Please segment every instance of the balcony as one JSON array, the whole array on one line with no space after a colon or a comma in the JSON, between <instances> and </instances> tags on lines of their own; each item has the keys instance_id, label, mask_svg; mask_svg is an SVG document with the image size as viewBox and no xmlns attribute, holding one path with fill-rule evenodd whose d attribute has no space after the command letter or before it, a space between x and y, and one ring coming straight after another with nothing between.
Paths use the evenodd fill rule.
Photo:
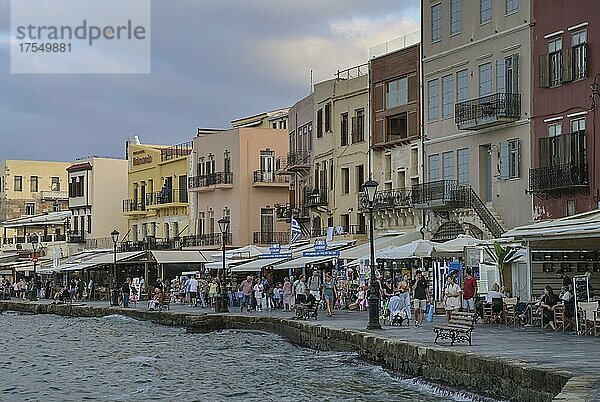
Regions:
<instances>
[{"instance_id":1,"label":"balcony","mask_svg":"<svg viewBox=\"0 0 600 402\"><path fill-rule=\"evenodd\" d=\"M161 161L163 162L174 159L187 156L192 152L193 147L193 143L194 142L191 141L161 149Z\"/></svg>"},{"instance_id":2,"label":"balcony","mask_svg":"<svg viewBox=\"0 0 600 402\"><path fill-rule=\"evenodd\" d=\"M190 177L188 180L188 187L194 191L211 191L217 188L233 188L233 172L217 172L212 174Z\"/></svg>"},{"instance_id":3,"label":"balcony","mask_svg":"<svg viewBox=\"0 0 600 402\"><path fill-rule=\"evenodd\" d=\"M289 244L290 240L290 232L253 232L253 244L269 245L272 244Z\"/></svg>"},{"instance_id":4,"label":"balcony","mask_svg":"<svg viewBox=\"0 0 600 402\"><path fill-rule=\"evenodd\" d=\"M83 232L72 232L68 234L67 238L67 242L70 243L76 243L81 244L86 242L85 237L85 233Z\"/></svg>"},{"instance_id":5,"label":"balcony","mask_svg":"<svg viewBox=\"0 0 600 402\"><path fill-rule=\"evenodd\" d=\"M353 225L341 225L333 227L333 233L334 237L341 235L367 235L367 228L366 224L362 225L355 224ZM318 228L309 230L309 234L311 238L320 237L327 237L328 228Z\"/></svg>"},{"instance_id":6,"label":"balcony","mask_svg":"<svg viewBox=\"0 0 600 402\"><path fill-rule=\"evenodd\" d=\"M308 212L304 206L297 207L293 204L285 203L287 204L276 204L275 206L276 216L278 220L290 221L292 216L298 221L305 221L309 220Z\"/></svg>"},{"instance_id":7,"label":"balcony","mask_svg":"<svg viewBox=\"0 0 600 402\"><path fill-rule=\"evenodd\" d=\"M41 191L41 199L44 201L67 201L69 198L68 192L64 191Z\"/></svg>"},{"instance_id":8,"label":"balcony","mask_svg":"<svg viewBox=\"0 0 600 402\"><path fill-rule=\"evenodd\" d=\"M289 185L289 176L276 175L275 171L271 171L255 170L254 173L254 187L266 187L264 186L273 187L280 187L287 188Z\"/></svg>"},{"instance_id":9,"label":"balcony","mask_svg":"<svg viewBox=\"0 0 600 402\"><path fill-rule=\"evenodd\" d=\"M384 190L376 192L373 207L376 210L391 210L410 207L412 202L411 193L412 195L411 189L402 188L400 189ZM358 205L361 210L366 210L368 207L368 201L364 193L358 193Z\"/></svg>"},{"instance_id":10,"label":"balcony","mask_svg":"<svg viewBox=\"0 0 600 402\"><path fill-rule=\"evenodd\" d=\"M129 215L137 214L141 214L145 213L146 209L146 204L142 200L134 199L127 199L122 201L122 209L124 214L131 214Z\"/></svg>"},{"instance_id":11,"label":"balcony","mask_svg":"<svg viewBox=\"0 0 600 402\"><path fill-rule=\"evenodd\" d=\"M315 207L328 206L328 190L322 190L316 189L311 191L306 191L304 195L304 203L306 207L311 208Z\"/></svg>"},{"instance_id":12,"label":"balcony","mask_svg":"<svg viewBox=\"0 0 600 402\"><path fill-rule=\"evenodd\" d=\"M158 192L146 194L146 205L148 209L157 209L162 207L166 207L177 206L176 204L187 204L188 198L187 189L164 189Z\"/></svg>"},{"instance_id":13,"label":"balcony","mask_svg":"<svg viewBox=\"0 0 600 402\"><path fill-rule=\"evenodd\" d=\"M529 180L529 191L533 193L558 193L579 188L585 189L589 186L588 171L588 164L584 163L567 163L563 164L530 169Z\"/></svg>"},{"instance_id":14,"label":"balcony","mask_svg":"<svg viewBox=\"0 0 600 402\"><path fill-rule=\"evenodd\" d=\"M305 170L310 169L311 165L310 164L310 152L289 152L287 158L287 164L285 167L286 170L290 172L296 172Z\"/></svg>"},{"instance_id":15,"label":"balcony","mask_svg":"<svg viewBox=\"0 0 600 402\"><path fill-rule=\"evenodd\" d=\"M413 208L418 209L452 209L465 207L468 203L468 186L459 185L457 180L440 180L416 185L411 188L411 197Z\"/></svg>"},{"instance_id":16,"label":"balcony","mask_svg":"<svg viewBox=\"0 0 600 402\"><path fill-rule=\"evenodd\" d=\"M188 236L184 236L181 243L182 247L195 247L214 246L221 245L223 236L221 233L214 233L212 234L194 235ZM227 245L232 245L232 234L228 233L225 240Z\"/></svg>"},{"instance_id":17,"label":"balcony","mask_svg":"<svg viewBox=\"0 0 600 402\"><path fill-rule=\"evenodd\" d=\"M477 130L495 126L520 119L521 113L521 94L499 93L486 96L480 98L455 104L455 119L458 129L463 130Z\"/></svg>"}]
</instances>

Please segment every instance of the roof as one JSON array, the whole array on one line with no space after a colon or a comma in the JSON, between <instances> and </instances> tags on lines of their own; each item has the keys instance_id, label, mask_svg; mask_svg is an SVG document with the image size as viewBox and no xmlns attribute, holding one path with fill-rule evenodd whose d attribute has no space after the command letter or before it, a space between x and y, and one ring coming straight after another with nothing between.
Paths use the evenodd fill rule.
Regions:
<instances>
[{"instance_id":1,"label":"roof","mask_svg":"<svg viewBox=\"0 0 600 402\"><path fill-rule=\"evenodd\" d=\"M599 209L563 218L543 221L529 225L518 227L503 234L503 237L513 237L516 239L539 240L565 239L584 238L591 238L600 237L600 209Z\"/></svg>"},{"instance_id":2,"label":"roof","mask_svg":"<svg viewBox=\"0 0 600 402\"><path fill-rule=\"evenodd\" d=\"M88 162L84 162L82 163L77 163L70 166L66 169L69 172L74 172L79 171L90 170L92 169L92 165Z\"/></svg>"},{"instance_id":3,"label":"roof","mask_svg":"<svg viewBox=\"0 0 600 402\"><path fill-rule=\"evenodd\" d=\"M210 261L201 251L195 250L171 250L167 251L151 251L153 257L158 264L177 264L200 263L204 263Z\"/></svg>"},{"instance_id":4,"label":"roof","mask_svg":"<svg viewBox=\"0 0 600 402\"><path fill-rule=\"evenodd\" d=\"M236 266L231 268L231 272L260 272L263 268L277 264L287 260L288 259L282 258L276 259L259 259L242 264Z\"/></svg>"},{"instance_id":5,"label":"roof","mask_svg":"<svg viewBox=\"0 0 600 402\"><path fill-rule=\"evenodd\" d=\"M273 266L273 270L280 270L296 268L302 268L308 264L312 264L332 260L338 257L333 256L319 256L317 257L302 257L293 259Z\"/></svg>"},{"instance_id":6,"label":"roof","mask_svg":"<svg viewBox=\"0 0 600 402\"><path fill-rule=\"evenodd\" d=\"M52 212L40 215L18 218L8 220L3 223L3 228L10 228L26 226L47 225L61 225L72 216L72 211L59 211L57 212Z\"/></svg>"}]
</instances>

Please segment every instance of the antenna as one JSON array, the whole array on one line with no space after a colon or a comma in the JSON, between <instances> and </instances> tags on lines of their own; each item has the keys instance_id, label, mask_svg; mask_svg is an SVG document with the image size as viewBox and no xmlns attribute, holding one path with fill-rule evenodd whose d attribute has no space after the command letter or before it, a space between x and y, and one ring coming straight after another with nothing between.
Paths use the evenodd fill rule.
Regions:
<instances>
[{"instance_id":1,"label":"antenna","mask_svg":"<svg viewBox=\"0 0 600 402\"><path fill-rule=\"evenodd\" d=\"M314 70L310 69L310 93L313 93L313 71Z\"/></svg>"}]
</instances>

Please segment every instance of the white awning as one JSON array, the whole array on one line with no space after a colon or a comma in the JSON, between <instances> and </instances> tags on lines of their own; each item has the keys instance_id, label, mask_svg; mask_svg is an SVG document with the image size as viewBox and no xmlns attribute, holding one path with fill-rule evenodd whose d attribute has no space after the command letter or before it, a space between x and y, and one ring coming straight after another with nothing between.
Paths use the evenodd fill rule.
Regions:
<instances>
[{"instance_id":1,"label":"white awning","mask_svg":"<svg viewBox=\"0 0 600 402\"><path fill-rule=\"evenodd\" d=\"M529 225L518 227L503 234L503 237L514 237L515 239L536 240L563 239L588 238L595 238L600 237L600 209L558 219L545 221Z\"/></svg>"},{"instance_id":2,"label":"white awning","mask_svg":"<svg viewBox=\"0 0 600 402\"><path fill-rule=\"evenodd\" d=\"M231 268L231 272L261 272L262 269L266 267L272 266L279 263L286 261L288 259L258 259L253 261L252 261L239 265L235 266Z\"/></svg>"},{"instance_id":3,"label":"white awning","mask_svg":"<svg viewBox=\"0 0 600 402\"><path fill-rule=\"evenodd\" d=\"M174 250L166 251L163 250L159 251L151 251L152 255L158 264L176 264L199 263L203 263L211 261L200 251L196 250Z\"/></svg>"},{"instance_id":4,"label":"white awning","mask_svg":"<svg viewBox=\"0 0 600 402\"><path fill-rule=\"evenodd\" d=\"M313 264L332 260L338 258L333 256L322 256L320 257L302 257L290 260L273 266L273 270L281 270L297 268L302 268L309 264Z\"/></svg>"},{"instance_id":5,"label":"white awning","mask_svg":"<svg viewBox=\"0 0 600 402\"><path fill-rule=\"evenodd\" d=\"M374 239L374 246L376 251L377 251L394 246L398 246L406 244L414 240L421 238L421 234L418 232L410 232L391 236L382 236ZM351 260L369 258L370 252L370 243L366 241L366 243L347 249L340 251L340 259Z\"/></svg>"},{"instance_id":6,"label":"white awning","mask_svg":"<svg viewBox=\"0 0 600 402\"><path fill-rule=\"evenodd\" d=\"M204 266L205 269L211 269L215 270L222 269L223 265L223 261L216 261L218 262L206 263ZM250 261L252 261L248 259L236 260L231 260L227 259L226 262L227 267L230 268L236 265L242 264Z\"/></svg>"}]
</instances>

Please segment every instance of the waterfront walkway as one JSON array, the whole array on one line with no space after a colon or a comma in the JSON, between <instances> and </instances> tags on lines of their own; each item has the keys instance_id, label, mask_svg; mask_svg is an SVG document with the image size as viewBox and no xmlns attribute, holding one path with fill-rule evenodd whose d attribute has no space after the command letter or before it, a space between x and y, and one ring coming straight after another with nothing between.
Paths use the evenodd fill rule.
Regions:
<instances>
[{"instance_id":1,"label":"waterfront walkway","mask_svg":"<svg viewBox=\"0 0 600 402\"><path fill-rule=\"evenodd\" d=\"M455 344L452 348L458 351L538 364L549 368L562 369L588 375L598 375L600 371L600 339L587 336L579 336L572 332L555 331L529 327L524 328L511 326L476 323L473 335L473 346L466 343ZM434 323L424 323L420 329L412 326L384 326L382 330L372 331L383 336L431 346L435 338L431 324L445 324L445 316L438 315L434 319ZM326 316L325 312L320 310L319 319L305 321L306 323L336 328L366 331L365 327L368 320L368 311L361 311L337 310L332 318ZM233 307L230 314L252 316L269 316L281 318L292 318L295 313L278 310L246 313L240 313L239 308ZM171 311L195 314L205 314L214 312L209 308L195 308L179 304L170 304ZM147 302L143 301L129 308L146 310ZM98 307L107 306L107 302L92 302L85 305ZM450 347L448 341L438 341L439 347Z\"/></svg>"}]
</instances>

